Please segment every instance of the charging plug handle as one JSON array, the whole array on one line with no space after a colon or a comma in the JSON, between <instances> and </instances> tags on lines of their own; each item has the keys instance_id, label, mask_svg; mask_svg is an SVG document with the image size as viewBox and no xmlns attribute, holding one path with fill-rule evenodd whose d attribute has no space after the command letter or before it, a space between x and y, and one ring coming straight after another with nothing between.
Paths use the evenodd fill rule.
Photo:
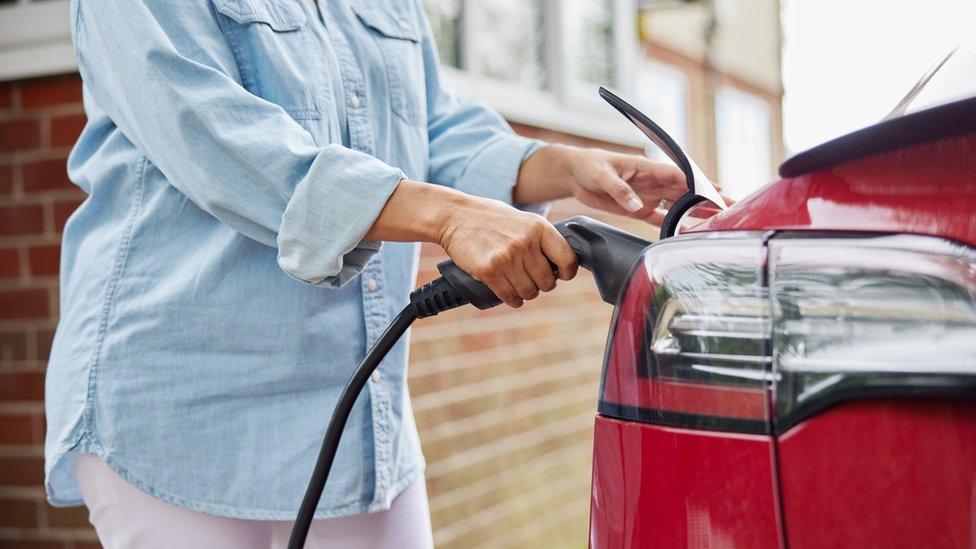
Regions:
<instances>
[{"instance_id":1,"label":"charging plug handle","mask_svg":"<svg viewBox=\"0 0 976 549\"><path fill-rule=\"evenodd\" d=\"M631 267L636 259L651 242L585 216L576 216L554 224L556 228L577 255L580 266L592 272L601 298L611 305L615 303L626 281ZM435 315L446 310L470 303L479 309L488 309L501 303L500 299L484 284L476 280L449 259L437 265L442 277L411 293L411 304L419 318Z\"/></svg>"},{"instance_id":2,"label":"charging plug handle","mask_svg":"<svg viewBox=\"0 0 976 549\"><path fill-rule=\"evenodd\" d=\"M578 257L579 265L592 273L601 298L608 304L614 305L628 279L631 268L639 256L652 243L635 235L606 224L584 216L577 216L555 223L556 229L562 234Z\"/></svg>"}]
</instances>

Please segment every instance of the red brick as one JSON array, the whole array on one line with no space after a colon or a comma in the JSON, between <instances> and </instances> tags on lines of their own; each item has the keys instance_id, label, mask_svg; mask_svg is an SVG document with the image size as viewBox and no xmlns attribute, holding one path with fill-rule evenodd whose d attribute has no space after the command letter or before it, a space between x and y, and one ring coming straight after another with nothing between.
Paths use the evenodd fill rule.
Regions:
<instances>
[{"instance_id":1,"label":"red brick","mask_svg":"<svg viewBox=\"0 0 976 549\"><path fill-rule=\"evenodd\" d=\"M60 234L63 229L65 224L70 216L78 206L82 203L83 199L63 201L54 204L54 217L55 231Z\"/></svg>"},{"instance_id":2,"label":"red brick","mask_svg":"<svg viewBox=\"0 0 976 549\"><path fill-rule=\"evenodd\" d=\"M65 544L61 540L41 539L31 537L20 540L10 539L0 540L0 549L65 549Z\"/></svg>"},{"instance_id":3,"label":"red brick","mask_svg":"<svg viewBox=\"0 0 976 549\"><path fill-rule=\"evenodd\" d=\"M57 275L59 271L60 245L55 244L30 247L28 251L28 261L30 269L31 276L40 276Z\"/></svg>"},{"instance_id":4,"label":"red brick","mask_svg":"<svg viewBox=\"0 0 976 549\"><path fill-rule=\"evenodd\" d=\"M53 527L76 528L83 528L89 526L88 515L88 510L84 507L57 508L50 506L46 506L46 510L49 526Z\"/></svg>"},{"instance_id":5,"label":"red brick","mask_svg":"<svg viewBox=\"0 0 976 549\"><path fill-rule=\"evenodd\" d=\"M0 291L0 319L38 319L49 318L49 305L48 290L43 288L33 288L29 289L13 289Z\"/></svg>"},{"instance_id":6,"label":"red brick","mask_svg":"<svg viewBox=\"0 0 976 549\"><path fill-rule=\"evenodd\" d=\"M19 254L17 248L2 248L0 251L0 278L15 278L20 275L19 260Z\"/></svg>"},{"instance_id":7,"label":"red brick","mask_svg":"<svg viewBox=\"0 0 976 549\"><path fill-rule=\"evenodd\" d=\"M39 457L8 457L0 458L0 485L5 486L41 486L43 482L44 472L44 467L43 458Z\"/></svg>"},{"instance_id":8,"label":"red brick","mask_svg":"<svg viewBox=\"0 0 976 549\"><path fill-rule=\"evenodd\" d=\"M21 150L37 148L40 144L40 128L37 119L16 119L0 122L0 152Z\"/></svg>"},{"instance_id":9,"label":"red brick","mask_svg":"<svg viewBox=\"0 0 976 549\"><path fill-rule=\"evenodd\" d=\"M6 333L0 333L0 364L6 361L17 360L23 360L27 358L27 335L23 332L8 332Z\"/></svg>"},{"instance_id":10,"label":"red brick","mask_svg":"<svg viewBox=\"0 0 976 549\"><path fill-rule=\"evenodd\" d=\"M13 98L12 89L12 85L8 83L9 84L0 84L0 109L8 109L12 108Z\"/></svg>"},{"instance_id":11,"label":"red brick","mask_svg":"<svg viewBox=\"0 0 976 549\"><path fill-rule=\"evenodd\" d=\"M37 359L47 360L50 356L50 351L53 344L54 330L39 330L36 335L36 343Z\"/></svg>"},{"instance_id":12,"label":"red brick","mask_svg":"<svg viewBox=\"0 0 976 549\"><path fill-rule=\"evenodd\" d=\"M0 195L11 194L13 187L13 166L10 164L0 164Z\"/></svg>"},{"instance_id":13,"label":"red brick","mask_svg":"<svg viewBox=\"0 0 976 549\"><path fill-rule=\"evenodd\" d=\"M16 206L0 206L0 236L36 234L44 233L43 208L39 205L18 205Z\"/></svg>"},{"instance_id":14,"label":"red brick","mask_svg":"<svg viewBox=\"0 0 976 549\"><path fill-rule=\"evenodd\" d=\"M82 98L81 81L77 74L34 79L23 82L20 90L22 107L27 109L50 106L81 103Z\"/></svg>"},{"instance_id":15,"label":"red brick","mask_svg":"<svg viewBox=\"0 0 976 549\"><path fill-rule=\"evenodd\" d=\"M9 499L0 499L0 527L23 528L34 527L38 525L38 506L37 501Z\"/></svg>"},{"instance_id":16,"label":"red brick","mask_svg":"<svg viewBox=\"0 0 976 549\"><path fill-rule=\"evenodd\" d=\"M34 192L52 190L71 189L76 188L67 177L66 159L62 158L26 162L23 166L23 187L26 192Z\"/></svg>"},{"instance_id":17,"label":"red brick","mask_svg":"<svg viewBox=\"0 0 976 549\"><path fill-rule=\"evenodd\" d=\"M87 120L85 114L75 114L52 117L51 122L50 138L52 146L57 147L70 146L74 144L78 137Z\"/></svg>"},{"instance_id":18,"label":"red brick","mask_svg":"<svg viewBox=\"0 0 976 549\"><path fill-rule=\"evenodd\" d=\"M19 444L23 445L40 443L38 432L35 428L37 419L33 416L24 414L16 415L0 415L0 444Z\"/></svg>"},{"instance_id":19,"label":"red brick","mask_svg":"<svg viewBox=\"0 0 976 549\"><path fill-rule=\"evenodd\" d=\"M38 401L43 400L44 390L44 372L0 372L0 401ZM0 477L2 477L2 465L0 465ZM0 479L0 485L7 484Z\"/></svg>"}]
</instances>

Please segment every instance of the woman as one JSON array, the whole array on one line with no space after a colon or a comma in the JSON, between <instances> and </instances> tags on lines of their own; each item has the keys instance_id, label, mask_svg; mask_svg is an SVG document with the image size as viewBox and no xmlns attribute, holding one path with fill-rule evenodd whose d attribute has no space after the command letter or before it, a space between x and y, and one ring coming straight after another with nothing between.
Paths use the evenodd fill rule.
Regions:
<instances>
[{"instance_id":1,"label":"woman","mask_svg":"<svg viewBox=\"0 0 976 549\"><path fill-rule=\"evenodd\" d=\"M571 249L539 212L546 201L572 195L593 206L659 223L658 201L680 196L682 183L678 170L634 156L545 144L515 136L497 114L480 105L461 102L443 87L428 23L416 0L185 0L178 2L75 0L70 12L89 121L69 159L70 177L90 195L64 228L61 317L48 374L47 491L52 505L87 505L100 539L108 547L264 547L282 545L294 518L332 407L351 371L403 304L415 280L418 241L435 243L514 308L574 276L577 267ZM431 538L423 479L424 464L405 386L406 340L394 348L368 386L347 426L309 543L332 547L429 547Z\"/></svg>"}]
</instances>

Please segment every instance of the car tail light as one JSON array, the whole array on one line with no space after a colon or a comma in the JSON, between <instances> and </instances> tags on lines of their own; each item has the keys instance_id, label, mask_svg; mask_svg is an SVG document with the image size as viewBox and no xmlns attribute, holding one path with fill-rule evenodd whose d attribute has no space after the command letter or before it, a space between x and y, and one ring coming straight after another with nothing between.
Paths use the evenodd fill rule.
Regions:
<instances>
[{"instance_id":1,"label":"car tail light","mask_svg":"<svg viewBox=\"0 0 976 549\"><path fill-rule=\"evenodd\" d=\"M769 241L769 276L772 299L773 356L778 379L776 386L776 428L781 432L825 407L846 400L876 396L915 396L976 395L976 253L970 248L938 238L908 235L847 238L792 238L787 235Z\"/></svg>"},{"instance_id":2,"label":"car tail light","mask_svg":"<svg viewBox=\"0 0 976 549\"><path fill-rule=\"evenodd\" d=\"M769 310L763 282L763 242L759 233L730 235L676 237L651 247L637 265L617 310L608 347L599 411L604 415L637 421L754 433L767 431L769 356Z\"/></svg>"},{"instance_id":3,"label":"car tail light","mask_svg":"<svg viewBox=\"0 0 976 549\"><path fill-rule=\"evenodd\" d=\"M700 233L669 239L649 248L636 267L618 305L608 345L599 409L601 414L617 418L668 425L751 433L781 432L826 407L845 400L877 396L975 395L976 383L976 251L938 238L918 236L864 236L816 238L781 233L767 240L759 233Z\"/></svg>"}]
</instances>

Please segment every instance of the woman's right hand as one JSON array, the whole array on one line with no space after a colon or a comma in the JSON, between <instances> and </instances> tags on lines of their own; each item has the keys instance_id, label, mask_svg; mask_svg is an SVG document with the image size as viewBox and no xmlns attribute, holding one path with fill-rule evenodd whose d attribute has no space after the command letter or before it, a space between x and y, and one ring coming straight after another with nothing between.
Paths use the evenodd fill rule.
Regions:
<instances>
[{"instance_id":1,"label":"woman's right hand","mask_svg":"<svg viewBox=\"0 0 976 549\"><path fill-rule=\"evenodd\" d=\"M568 280L574 277L578 266L575 254L565 240L546 219L538 215L521 211L499 201L472 196L441 186L403 179L398 185L365 237L372 240L389 241L426 241L440 244L459 267L486 285L505 303L515 308L556 286L556 278Z\"/></svg>"},{"instance_id":2,"label":"woman's right hand","mask_svg":"<svg viewBox=\"0 0 976 549\"><path fill-rule=\"evenodd\" d=\"M553 290L556 286L556 279L571 280L577 272L577 257L566 241L544 217L516 209L499 201L466 195L462 195L448 211L443 220L437 241L460 268L489 287L505 303L516 308L521 307L524 301L533 299L541 293Z\"/></svg>"}]
</instances>

